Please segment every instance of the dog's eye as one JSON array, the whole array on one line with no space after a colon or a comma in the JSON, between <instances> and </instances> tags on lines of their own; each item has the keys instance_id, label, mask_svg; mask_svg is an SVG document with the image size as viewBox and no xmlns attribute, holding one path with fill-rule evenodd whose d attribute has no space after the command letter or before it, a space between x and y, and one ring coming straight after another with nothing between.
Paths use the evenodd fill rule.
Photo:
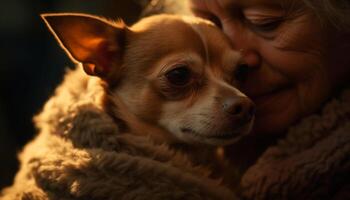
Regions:
<instances>
[{"instance_id":1,"label":"dog's eye","mask_svg":"<svg viewBox=\"0 0 350 200\"><path fill-rule=\"evenodd\" d=\"M182 65L176 68L171 70L165 74L165 75L167 79L172 85L179 86L183 86L189 83L191 79L191 72L186 65Z\"/></svg>"}]
</instances>

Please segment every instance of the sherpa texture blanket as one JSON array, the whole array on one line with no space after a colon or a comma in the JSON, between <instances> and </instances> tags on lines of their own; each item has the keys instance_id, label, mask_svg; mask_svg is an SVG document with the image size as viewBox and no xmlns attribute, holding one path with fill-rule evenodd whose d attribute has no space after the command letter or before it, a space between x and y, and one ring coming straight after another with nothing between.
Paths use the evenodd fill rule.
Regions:
<instances>
[{"instance_id":1,"label":"sherpa texture blanket","mask_svg":"<svg viewBox=\"0 0 350 200\"><path fill-rule=\"evenodd\" d=\"M79 68L66 74L64 82L57 89L54 95L46 104L42 112L34 118L35 123L40 132L34 140L25 146L23 151L19 156L21 167L15 178L14 185L2 191L1 199L15 200L20 199L32 200L61 199L69 200L86 199L115 199L153 199L236 199L230 190L220 185L220 181L208 178L209 171L202 166L193 166L186 156L169 149L166 145L155 144L147 137L137 136L127 132L122 132L115 122L101 107L105 92L98 78L86 76L82 70Z\"/></svg>"},{"instance_id":2,"label":"sherpa texture blanket","mask_svg":"<svg viewBox=\"0 0 350 200\"><path fill-rule=\"evenodd\" d=\"M38 136L26 146L20 155L21 167L15 179L14 185L2 191L2 199L65 199L69 200L76 199L236 199L229 189L219 184L219 181L208 178L209 171L199 166L193 166L186 156L171 150L165 145L155 144L146 137L136 136L127 132L123 133L112 119L102 110L101 103L104 92L97 78L91 78L86 76L78 69L67 74L63 83L56 91L55 95L47 102L42 113L35 117L35 122L40 132ZM339 200L350 199L350 89L345 89L339 97L334 98L328 102L320 113L307 117L288 131L287 136L276 145L269 147L253 166L244 173L240 183L239 194L243 199L274 200L293 199L301 200L326 199Z\"/></svg>"},{"instance_id":3,"label":"sherpa texture blanket","mask_svg":"<svg viewBox=\"0 0 350 200\"><path fill-rule=\"evenodd\" d=\"M350 89L345 89L336 97L327 102L320 112L304 119L299 123L288 131L287 136L279 141L278 144L267 149L254 165L245 172L241 181L241 189L240 191L245 199L264 200L280 200L284 199L299 200L346 200L350 199Z\"/></svg>"}]
</instances>

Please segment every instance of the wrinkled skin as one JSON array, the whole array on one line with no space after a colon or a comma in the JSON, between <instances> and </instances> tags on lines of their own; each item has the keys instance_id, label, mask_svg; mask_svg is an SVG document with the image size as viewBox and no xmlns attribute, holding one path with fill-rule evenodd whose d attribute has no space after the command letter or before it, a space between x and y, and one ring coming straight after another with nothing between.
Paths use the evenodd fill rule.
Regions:
<instances>
[{"instance_id":1,"label":"wrinkled skin","mask_svg":"<svg viewBox=\"0 0 350 200\"><path fill-rule=\"evenodd\" d=\"M262 135L276 135L281 133L300 118L318 110L321 106L334 92L340 85L346 83L350 67L350 62L346 52L349 52L349 34L338 31L330 25L323 26L318 18L299 1L261 0L190 0L189 5L195 15L210 19L218 24L230 39L233 45L237 50L241 50L244 55L248 70L243 74L242 91L252 98L257 105L257 115L253 132Z\"/></svg>"}]
</instances>

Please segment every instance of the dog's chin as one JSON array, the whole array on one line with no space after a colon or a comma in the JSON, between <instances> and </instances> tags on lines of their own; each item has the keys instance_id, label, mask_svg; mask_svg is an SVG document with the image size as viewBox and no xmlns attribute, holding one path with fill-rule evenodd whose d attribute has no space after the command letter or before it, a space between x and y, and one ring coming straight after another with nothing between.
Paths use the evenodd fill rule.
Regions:
<instances>
[{"instance_id":1,"label":"dog's chin","mask_svg":"<svg viewBox=\"0 0 350 200\"><path fill-rule=\"evenodd\" d=\"M216 146L223 146L235 143L236 142L243 136L247 134L251 131L252 123L250 123L231 131L213 131L209 133L205 133L194 129L195 128L183 127L182 127L177 135L181 140L187 143L196 144L204 144Z\"/></svg>"},{"instance_id":2,"label":"dog's chin","mask_svg":"<svg viewBox=\"0 0 350 200\"><path fill-rule=\"evenodd\" d=\"M240 139L241 135L240 134L232 133L213 135L207 135L196 132L195 130L185 128L181 130L182 133L180 137L184 142L194 144L203 144L217 146L223 146L231 144L235 142Z\"/></svg>"}]
</instances>

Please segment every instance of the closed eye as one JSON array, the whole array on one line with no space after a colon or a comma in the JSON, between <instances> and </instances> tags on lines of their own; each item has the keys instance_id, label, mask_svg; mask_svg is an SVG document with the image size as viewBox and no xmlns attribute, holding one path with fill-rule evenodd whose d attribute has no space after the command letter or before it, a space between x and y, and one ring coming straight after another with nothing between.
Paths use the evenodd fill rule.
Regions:
<instances>
[{"instance_id":1,"label":"closed eye","mask_svg":"<svg viewBox=\"0 0 350 200\"><path fill-rule=\"evenodd\" d=\"M284 21L283 18L273 18L273 19L255 20L251 20L247 19L245 20L248 27L250 27L253 31L260 32L270 32L276 30L281 24Z\"/></svg>"}]
</instances>

